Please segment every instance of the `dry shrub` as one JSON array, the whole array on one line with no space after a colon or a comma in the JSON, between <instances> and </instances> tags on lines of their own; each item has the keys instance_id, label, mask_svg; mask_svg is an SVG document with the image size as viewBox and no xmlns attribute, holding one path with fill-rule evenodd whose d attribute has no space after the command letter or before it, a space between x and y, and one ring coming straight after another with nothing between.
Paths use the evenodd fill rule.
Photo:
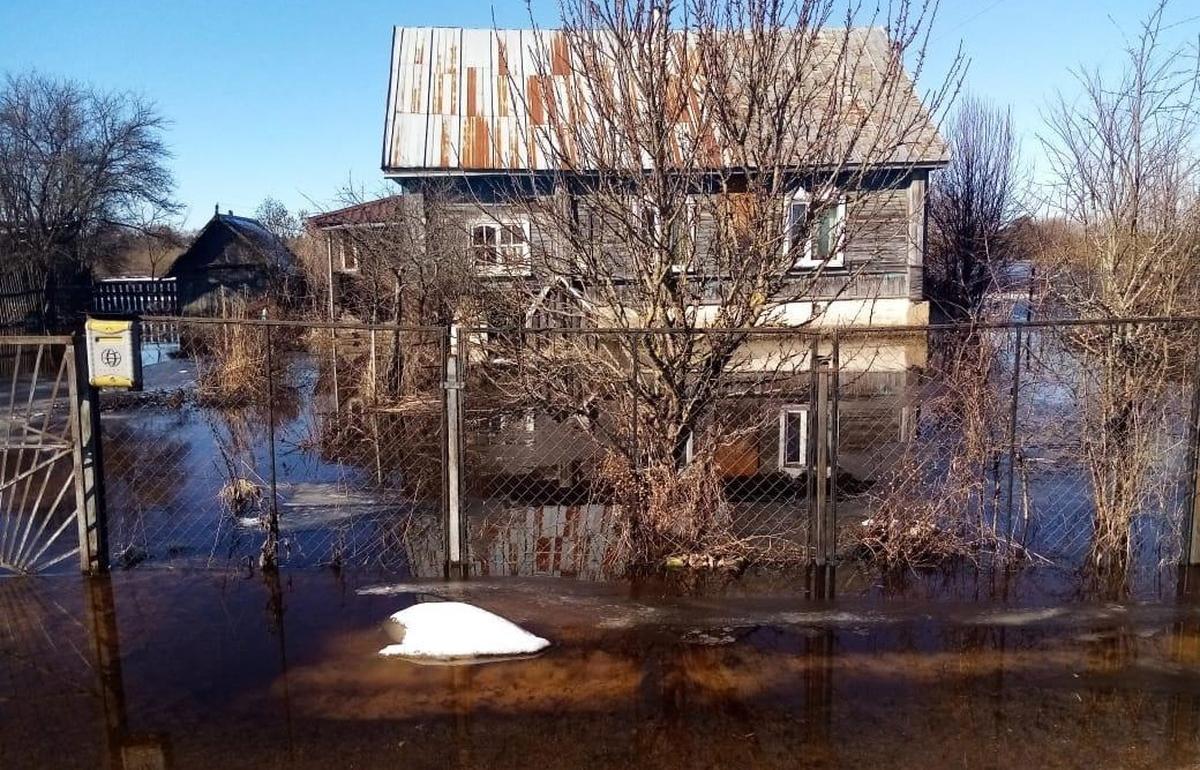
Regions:
<instances>
[{"instance_id":1,"label":"dry shrub","mask_svg":"<svg viewBox=\"0 0 1200 770\"><path fill-rule=\"evenodd\" d=\"M202 335L204 353L197 358L197 385L199 398L204 403L229 405L259 402L269 397L265 379L267 375L267 349L266 336L262 327L236 324L205 325Z\"/></svg>"},{"instance_id":2,"label":"dry shrub","mask_svg":"<svg viewBox=\"0 0 1200 770\"><path fill-rule=\"evenodd\" d=\"M366 329L310 329L303 341L304 348L324 363L335 364L340 395L349 395L371 404L401 404L440 393L438 387L444 375L441 341L436 331L402 331L383 329L372 332Z\"/></svg>"},{"instance_id":3,"label":"dry shrub","mask_svg":"<svg viewBox=\"0 0 1200 770\"><path fill-rule=\"evenodd\" d=\"M274 377L277 384L281 383L285 357L280 353L287 348L293 335L286 329L271 329L248 321L261 315L263 311L255 312L246 298L238 296L225 304L228 322L197 324L187 329L187 349L195 356L198 399L207 405L234 405L266 402L269 398L268 374ZM268 356L268 343L276 355ZM268 358L274 370L268 373Z\"/></svg>"},{"instance_id":4,"label":"dry shrub","mask_svg":"<svg viewBox=\"0 0 1200 770\"><path fill-rule=\"evenodd\" d=\"M921 431L904 445L903 453L884 480L869 493L869 517L851 533L859 551L884 569L938 566L960 559L975 559L983 550L1007 554L1021 552L1012 546L1012 523L997 519L1001 494L998 484L1001 451L1007 449L1008 401L997 393L997 352L991 339L975 334L944 341L948 343L940 352L942 363L931 368L930 381L938 384L938 390L922 400Z\"/></svg>"},{"instance_id":5,"label":"dry shrub","mask_svg":"<svg viewBox=\"0 0 1200 770\"><path fill-rule=\"evenodd\" d=\"M692 567L715 567L742 563L750 549L734 535L730 508L725 498L721 476L711 455L702 453L682 468L660 462L635 471L626 458L610 451L600 462L597 474L610 486L621 513L620 548L621 560L635 570L660 566L670 560Z\"/></svg>"},{"instance_id":6,"label":"dry shrub","mask_svg":"<svg viewBox=\"0 0 1200 770\"><path fill-rule=\"evenodd\" d=\"M263 494L261 485L245 477L238 476L229 479L224 483L218 493L218 498L229 515L236 519L246 518L249 512L261 510Z\"/></svg>"}]
</instances>

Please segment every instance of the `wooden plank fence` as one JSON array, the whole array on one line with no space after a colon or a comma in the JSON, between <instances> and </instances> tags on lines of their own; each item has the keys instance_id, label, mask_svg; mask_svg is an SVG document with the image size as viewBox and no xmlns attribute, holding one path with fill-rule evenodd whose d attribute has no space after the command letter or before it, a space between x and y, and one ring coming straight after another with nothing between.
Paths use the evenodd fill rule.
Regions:
<instances>
[{"instance_id":1,"label":"wooden plank fence","mask_svg":"<svg viewBox=\"0 0 1200 770\"><path fill-rule=\"evenodd\" d=\"M40 333L45 331L44 302L44 281L39 272L29 265L18 264L9 266L0 273L0 334L10 335L15 334Z\"/></svg>"},{"instance_id":2,"label":"wooden plank fence","mask_svg":"<svg viewBox=\"0 0 1200 770\"><path fill-rule=\"evenodd\" d=\"M112 278L98 281L93 285L92 308L95 312L129 315L178 315L179 309L176 278ZM174 324L147 323L142 326L142 338L144 342L158 342L165 343L178 342L178 330Z\"/></svg>"},{"instance_id":3,"label":"wooden plank fence","mask_svg":"<svg viewBox=\"0 0 1200 770\"><path fill-rule=\"evenodd\" d=\"M98 281L93 286L93 310L98 312L137 315L176 315L178 311L178 299L175 278L112 278Z\"/></svg>"}]
</instances>

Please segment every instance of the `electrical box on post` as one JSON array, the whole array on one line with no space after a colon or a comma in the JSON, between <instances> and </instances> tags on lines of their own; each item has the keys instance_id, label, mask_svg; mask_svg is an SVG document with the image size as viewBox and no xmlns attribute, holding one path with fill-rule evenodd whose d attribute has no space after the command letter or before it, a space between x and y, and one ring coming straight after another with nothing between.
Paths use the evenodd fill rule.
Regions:
<instances>
[{"instance_id":1,"label":"electrical box on post","mask_svg":"<svg viewBox=\"0 0 1200 770\"><path fill-rule=\"evenodd\" d=\"M85 325L90 384L95 387L140 390L142 383L142 373L140 343L140 328L138 322L132 319L106 319L89 317Z\"/></svg>"}]
</instances>

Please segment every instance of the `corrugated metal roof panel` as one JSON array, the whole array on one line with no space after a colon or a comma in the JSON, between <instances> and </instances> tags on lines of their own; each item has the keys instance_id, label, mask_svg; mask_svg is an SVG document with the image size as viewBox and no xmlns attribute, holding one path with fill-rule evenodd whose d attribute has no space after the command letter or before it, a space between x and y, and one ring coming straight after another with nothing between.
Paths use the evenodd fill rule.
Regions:
<instances>
[{"instance_id":1,"label":"corrugated metal roof panel","mask_svg":"<svg viewBox=\"0 0 1200 770\"><path fill-rule=\"evenodd\" d=\"M385 172L545 170L559 157L564 163L581 164L576 147L585 142L592 147L602 144L613 165L622 154L621 137L595 136L605 130L590 108L600 100L621 99L630 87L617 84L605 62L626 54L615 49L589 58L590 66L583 66L564 32L541 30L467 30L455 28L398 28L394 37L383 165ZM827 53L815 57L815 69L806 76L826 79L834 87L848 87L846 117L836 129L849 142L860 141L855 122L866 118L866 129L874 136L885 136L891 131L904 131L907 142L899 148L894 162L941 161L947 157L945 146L908 82L899 110L893 101L883 108L900 126L883 126L869 119L878 107L870 101L878 94L883 75L881 65L892 54L884 31L865 29L830 34ZM733 161L695 98L696 62L689 61L677 92L680 121L673 129L675 160L696 152L712 164ZM852 77L845 79L834 72L842 42L867 54L854 60ZM801 135L796 141L799 148L806 140ZM643 153L641 164L651 163Z\"/></svg>"}]
</instances>

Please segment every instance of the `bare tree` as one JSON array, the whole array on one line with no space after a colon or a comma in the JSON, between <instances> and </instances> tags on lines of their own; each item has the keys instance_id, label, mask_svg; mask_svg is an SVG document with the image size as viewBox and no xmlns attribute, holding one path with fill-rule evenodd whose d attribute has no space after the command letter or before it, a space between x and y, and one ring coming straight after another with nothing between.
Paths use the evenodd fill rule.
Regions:
<instances>
[{"instance_id":1,"label":"bare tree","mask_svg":"<svg viewBox=\"0 0 1200 770\"><path fill-rule=\"evenodd\" d=\"M986 293L1001 277L1020 244L1012 232L1018 212L1017 148L1015 142L1011 114L977 97L969 96L960 102L946 130L951 150L951 163L936 175L931 186L929 210L930 236L926 258L926 285L930 296L942 313L951 318L973 317L979 313Z\"/></svg>"},{"instance_id":2,"label":"bare tree","mask_svg":"<svg viewBox=\"0 0 1200 770\"><path fill-rule=\"evenodd\" d=\"M620 335L566 334L537 345L515 335L488 334L494 359L517 364L494 369L495 386L515 402L580 423L627 472L622 501L645 554L698 545L721 528L721 499L698 474L713 467L719 439L731 430L714 407L736 380L760 381L811 365L806 346L771 353L755 349L752 327L788 324L802 328L819 322L828 303L859 286L869 259L844 272L833 267L836 255L857 247L869 254L894 237L907 244L908 223L879 213L901 194L886 181L904 179L917 161L943 152L928 115L939 111L954 90L955 70L920 103L904 67L907 60L919 77L933 4L900 1L870 29L852 26L854 8L838 19L834 0L698 0L657 2L565 0L555 41L532 51L534 75L511 89L520 103L518 138L546 167L518 185L527 193L483 210L502 224L505 210L523 212L535 234L525 269L541 280L513 280L507 308L491 300L492 316L517 322L615 330ZM509 269L521 234L502 231L470 244L499 274ZM522 346L505 355L504 344Z\"/></svg>"},{"instance_id":3,"label":"bare tree","mask_svg":"<svg viewBox=\"0 0 1200 770\"><path fill-rule=\"evenodd\" d=\"M1080 317L1111 319L1193 312L1197 289L1192 269L1200 260L1200 157L1195 149L1200 116L1195 48L1169 47L1162 42L1166 2L1157 6L1125 51L1125 67L1115 79L1090 70L1078 74L1082 94L1076 99L1060 98L1048 112L1049 133L1044 142L1054 178L1053 203L1072 224L1045 261L1056 268L1047 286L1055 300ZM1093 563L1114 575L1123 574L1133 548L1134 520L1155 510L1166 493L1163 446L1177 369L1194 354L1195 337L1178 333L1180 328L1158 324L1123 324L1111 328L1081 329L1068 334L1064 344L1077 366L1071 371L1081 420L1081 441L1092 490L1095 525Z\"/></svg>"},{"instance_id":4,"label":"bare tree","mask_svg":"<svg viewBox=\"0 0 1200 770\"><path fill-rule=\"evenodd\" d=\"M255 211L254 217L265 226L268 230L285 243L289 243L298 237L302 231L301 221L298 216L290 212L284 204L276 198L269 196L264 198Z\"/></svg>"},{"instance_id":5,"label":"bare tree","mask_svg":"<svg viewBox=\"0 0 1200 770\"><path fill-rule=\"evenodd\" d=\"M372 196L350 184L339 192L339 202L346 208L345 220L325 231L320 244L314 246L323 262L329 258L338 264L353 265L353 270L340 278L337 288L342 309L369 323L408 326L450 326L455 318L475 312L475 299L480 293L460 216L461 203L454 205L435 184L420 194ZM403 337L415 344L414 333L387 335L388 344L379 347L379 357L366 369L373 394L395 399L412 393L415 368L408 365ZM413 344L413 350L433 348Z\"/></svg>"},{"instance_id":6,"label":"bare tree","mask_svg":"<svg viewBox=\"0 0 1200 770\"><path fill-rule=\"evenodd\" d=\"M56 79L35 73L7 76L0 94L0 242L5 250L34 267L51 283L57 275L71 276L86 271L109 249L112 231L137 227L155 212L174 211L172 175L164 163L170 155L162 138L166 123L152 103L128 92L101 92L72 81Z\"/></svg>"}]
</instances>

